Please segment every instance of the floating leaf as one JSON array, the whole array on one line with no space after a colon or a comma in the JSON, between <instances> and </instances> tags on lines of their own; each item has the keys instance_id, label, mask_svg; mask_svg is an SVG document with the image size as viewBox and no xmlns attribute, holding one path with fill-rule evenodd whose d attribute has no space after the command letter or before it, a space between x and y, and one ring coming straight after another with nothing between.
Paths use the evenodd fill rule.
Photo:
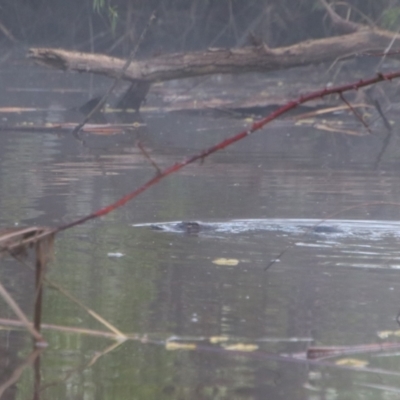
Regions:
<instances>
[{"instance_id":1,"label":"floating leaf","mask_svg":"<svg viewBox=\"0 0 400 400\"><path fill-rule=\"evenodd\" d=\"M248 344L238 343L236 344L223 346L224 349L227 350L232 351L236 351L251 352L256 350L259 348L258 345L252 344Z\"/></svg>"},{"instance_id":2,"label":"floating leaf","mask_svg":"<svg viewBox=\"0 0 400 400\"><path fill-rule=\"evenodd\" d=\"M336 365L347 366L358 368L362 368L367 366L368 365L368 361L352 358L342 358L344 359L337 360L335 363Z\"/></svg>"},{"instance_id":3,"label":"floating leaf","mask_svg":"<svg viewBox=\"0 0 400 400\"><path fill-rule=\"evenodd\" d=\"M197 346L193 343L186 343L170 342L166 342L166 344L165 346L167 350L195 350Z\"/></svg>"},{"instance_id":4,"label":"floating leaf","mask_svg":"<svg viewBox=\"0 0 400 400\"><path fill-rule=\"evenodd\" d=\"M219 258L215 259L211 262L214 264L222 266L235 266L239 264L239 260L235 259Z\"/></svg>"},{"instance_id":5,"label":"floating leaf","mask_svg":"<svg viewBox=\"0 0 400 400\"><path fill-rule=\"evenodd\" d=\"M210 343L215 344L228 341L229 339L229 337L227 336L212 336L214 337L210 337L209 340Z\"/></svg>"},{"instance_id":6,"label":"floating leaf","mask_svg":"<svg viewBox=\"0 0 400 400\"><path fill-rule=\"evenodd\" d=\"M386 331L381 331L377 333L378 337L382 339L386 339L390 337L390 336L394 336L399 337L400 335L400 330L392 331L388 330Z\"/></svg>"}]
</instances>

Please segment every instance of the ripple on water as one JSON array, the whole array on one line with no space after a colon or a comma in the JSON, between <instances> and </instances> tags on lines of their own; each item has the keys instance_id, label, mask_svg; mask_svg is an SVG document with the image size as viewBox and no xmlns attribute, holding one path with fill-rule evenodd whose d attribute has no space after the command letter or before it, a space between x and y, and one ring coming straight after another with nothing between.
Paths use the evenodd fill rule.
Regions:
<instances>
[{"instance_id":1,"label":"ripple on water","mask_svg":"<svg viewBox=\"0 0 400 400\"><path fill-rule=\"evenodd\" d=\"M222 222L211 221L203 222L199 221L193 222L199 225L199 229L195 233L185 230L182 221L176 221L145 224L135 224L134 227L146 227L162 233L193 235L206 239L212 238L217 240L222 239L239 243L238 236L242 240L263 242L267 244L273 234L275 240L274 247L283 249L288 245L298 249L303 249L301 257L310 257L322 264L358 268L379 268L400 269L400 252L398 248L398 240L400 236L400 222L391 221L355 220L329 220L323 221L315 219L237 219Z\"/></svg>"}]
</instances>

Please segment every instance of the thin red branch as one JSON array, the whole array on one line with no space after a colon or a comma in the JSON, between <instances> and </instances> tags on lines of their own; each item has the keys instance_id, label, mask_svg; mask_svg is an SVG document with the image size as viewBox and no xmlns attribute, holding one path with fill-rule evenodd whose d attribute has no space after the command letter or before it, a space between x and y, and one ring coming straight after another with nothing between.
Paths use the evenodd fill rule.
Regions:
<instances>
[{"instance_id":1,"label":"thin red branch","mask_svg":"<svg viewBox=\"0 0 400 400\"><path fill-rule=\"evenodd\" d=\"M180 162L178 162L165 169L137 189L121 198L115 202L88 215L65 225L58 227L55 232L65 230L99 217L103 216L122 206L149 188L168 176L176 172L190 164L203 159L214 153L223 149L241 140L262 128L275 119L300 105L315 99L324 97L333 94L341 94L350 90L354 90L384 81L396 79L400 77L400 71L386 74L379 73L374 77L364 80L360 80L357 82L319 90L300 97L287 103L273 112L268 116L252 124L250 128L226 139L207 149Z\"/></svg>"}]
</instances>

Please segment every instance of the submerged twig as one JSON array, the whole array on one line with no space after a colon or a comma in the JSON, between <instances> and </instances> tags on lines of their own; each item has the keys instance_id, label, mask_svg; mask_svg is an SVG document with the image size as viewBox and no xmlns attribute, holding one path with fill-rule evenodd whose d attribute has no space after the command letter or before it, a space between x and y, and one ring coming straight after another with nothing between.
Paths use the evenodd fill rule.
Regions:
<instances>
[{"instance_id":1,"label":"submerged twig","mask_svg":"<svg viewBox=\"0 0 400 400\"><path fill-rule=\"evenodd\" d=\"M391 342L384 342L382 343L376 343L360 345L348 346L320 346L310 347L307 349L306 356L309 359L316 359L336 357L350 354L369 353L381 352L382 351L396 350L400 348L400 344Z\"/></svg>"},{"instance_id":2,"label":"submerged twig","mask_svg":"<svg viewBox=\"0 0 400 400\"><path fill-rule=\"evenodd\" d=\"M383 141L382 147L378 154L378 155L374 164L374 170L376 170L378 169L382 159L388 148L390 143L393 136L393 133L391 129L387 134Z\"/></svg>"},{"instance_id":3,"label":"submerged twig","mask_svg":"<svg viewBox=\"0 0 400 400\"><path fill-rule=\"evenodd\" d=\"M161 174L162 172L160 168L157 164L151 157L147 150L145 148L139 140L137 143L138 148L140 149L144 156L151 164L154 167L158 174Z\"/></svg>"},{"instance_id":4,"label":"submerged twig","mask_svg":"<svg viewBox=\"0 0 400 400\"><path fill-rule=\"evenodd\" d=\"M46 269L49 260L53 253L54 235L52 235L35 243L35 254L36 258L35 263L35 290L34 313L34 328L40 333L40 328L42 312L43 287L43 283L45 276Z\"/></svg>"},{"instance_id":5,"label":"submerged twig","mask_svg":"<svg viewBox=\"0 0 400 400\"><path fill-rule=\"evenodd\" d=\"M368 125L363 118L362 115L357 112L357 111L351 104L343 95L343 93L339 93L340 98L348 107L356 117L363 125L368 131L371 135L372 133L372 132Z\"/></svg>"},{"instance_id":6,"label":"submerged twig","mask_svg":"<svg viewBox=\"0 0 400 400\"><path fill-rule=\"evenodd\" d=\"M12 34L10 30L6 28L2 22L0 22L0 30L9 40L15 44L19 42L18 41Z\"/></svg>"},{"instance_id":7,"label":"submerged twig","mask_svg":"<svg viewBox=\"0 0 400 400\"><path fill-rule=\"evenodd\" d=\"M384 124L386 129L390 132L392 131L392 127L390 123L386 117L378 100L374 98L373 103L375 108L383 121Z\"/></svg>"}]
</instances>

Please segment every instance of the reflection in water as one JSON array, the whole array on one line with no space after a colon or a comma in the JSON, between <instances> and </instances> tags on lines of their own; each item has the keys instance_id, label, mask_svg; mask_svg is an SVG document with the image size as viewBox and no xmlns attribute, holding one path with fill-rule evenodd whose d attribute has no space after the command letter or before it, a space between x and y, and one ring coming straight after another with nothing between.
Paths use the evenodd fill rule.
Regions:
<instances>
[{"instance_id":1,"label":"reflection in water","mask_svg":"<svg viewBox=\"0 0 400 400\"><path fill-rule=\"evenodd\" d=\"M111 345L107 339L54 331L45 332L50 345L41 358L42 386L57 381L42 393L45 398L101 398L284 399L326 398L330 392L340 398L385 395L377 386L397 386L390 377L312 367L251 356L245 352L167 349L163 343L173 336L208 339L228 337L234 344L255 345L272 354L304 352L308 342L287 339L308 338L321 345L348 345L377 342L376 331L397 329L394 320L398 310L398 222L398 209L394 203L400 203L400 182L395 161L385 162L381 171L370 170L379 139L373 137L349 138L277 122L274 126L206 160L203 165L193 165L167 179L115 213L58 235L50 276L123 332L134 332L154 340L125 343L96 359L96 354ZM86 136L85 147L67 135L3 132L0 154L0 219L3 225L59 225L110 203L155 175L155 171L135 144L138 137L161 169L244 128L246 121L176 114L143 113L144 127L112 137ZM96 321L51 289L45 292L44 323L100 329ZM1 279L28 313L33 294L33 279L9 259L0 268ZM15 331L2 335L1 346L10 365L17 366L21 351L27 353L31 342ZM184 234L166 229L159 231L143 225L163 221L204 221L210 229ZM386 357L366 357L371 368L399 369L394 355ZM31 393L31 375L23 372L16 395ZM67 108L72 108L77 92L56 99ZM23 100L45 108L46 95L37 100L31 95ZM267 272L264 267L287 247L288 251ZM238 260L235 265L217 265L212 261L219 258ZM31 115L38 120L56 117L58 113ZM9 123L28 116L12 116ZM63 380L76 367L80 371ZM2 317L12 318L6 309ZM88 360L98 360L88 368ZM167 229L171 224L159 223Z\"/></svg>"}]
</instances>

